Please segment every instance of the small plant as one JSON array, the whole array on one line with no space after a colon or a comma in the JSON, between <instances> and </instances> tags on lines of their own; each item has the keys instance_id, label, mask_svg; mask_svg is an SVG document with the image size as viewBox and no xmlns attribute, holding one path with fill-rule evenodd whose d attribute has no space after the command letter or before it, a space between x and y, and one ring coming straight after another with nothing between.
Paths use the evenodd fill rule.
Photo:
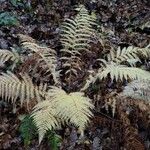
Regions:
<instances>
[{"instance_id":1,"label":"small plant","mask_svg":"<svg viewBox=\"0 0 150 150\"><path fill-rule=\"evenodd\" d=\"M48 140L50 144L51 149L54 150L59 150L59 146L61 141L61 137L58 135L53 131L48 131L46 137L47 135Z\"/></svg>"},{"instance_id":2,"label":"small plant","mask_svg":"<svg viewBox=\"0 0 150 150\"><path fill-rule=\"evenodd\" d=\"M36 127L33 122L33 119L29 116L31 115L27 115L21 122L21 124L19 130L23 139L25 147L26 146L28 146L33 138L36 136L37 132L36 131Z\"/></svg>"},{"instance_id":3,"label":"small plant","mask_svg":"<svg viewBox=\"0 0 150 150\"><path fill-rule=\"evenodd\" d=\"M18 20L17 19L14 15L9 12L3 12L1 13L0 14L0 26L16 26L18 24Z\"/></svg>"}]
</instances>

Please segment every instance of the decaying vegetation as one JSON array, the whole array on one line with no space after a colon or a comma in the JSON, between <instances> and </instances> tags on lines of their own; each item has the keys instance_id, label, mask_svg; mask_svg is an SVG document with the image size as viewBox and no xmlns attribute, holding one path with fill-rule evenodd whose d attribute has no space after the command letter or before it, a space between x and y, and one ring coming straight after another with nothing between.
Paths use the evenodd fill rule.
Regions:
<instances>
[{"instance_id":1,"label":"decaying vegetation","mask_svg":"<svg viewBox=\"0 0 150 150\"><path fill-rule=\"evenodd\" d=\"M64 19L61 23L59 22L60 28L58 32L58 47L44 44L29 35L25 35L20 33L15 34L15 38L19 40L19 48L14 46L11 50L6 48L0 50L0 66L1 70L0 79L1 115L1 122L3 122L3 118L5 111L5 104L10 105L10 111L19 116L18 118L19 125L17 130L21 136L22 145L22 149L31 149L32 141L36 140L37 149L45 149L49 148L54 149L90 149L95 150L106 149L119 150L123 149L132 150L142 150L150 148L150 135L149 131L150 125L149 118L150 104L149 106L150 94L150 74L148 65L150 57L150 43L148 42L142 45L116 45L110 42L108 38L110 33L114 35L113 31L107 31L99 21L98 14L95 10L91 10L85 5L75 5L74 14ZM0 142L4 142L6 132L2 125L0 135ZM145 24L139 26L140 30L150 27L147 21ZM1 149L5 149L5 145L1 144ZM17 5L17 1L13 1L13 5Z\"/></svg>"}]
</instances>

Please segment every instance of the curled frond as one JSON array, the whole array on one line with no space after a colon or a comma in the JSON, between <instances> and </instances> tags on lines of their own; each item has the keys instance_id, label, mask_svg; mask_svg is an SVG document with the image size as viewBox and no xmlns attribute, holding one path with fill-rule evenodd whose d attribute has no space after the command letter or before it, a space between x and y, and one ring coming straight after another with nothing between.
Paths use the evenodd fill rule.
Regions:
<instances>
[{"instance_id":1,"label":"curled frond","mask_svg":"<svg viewBox=\"0 0 150 150\"><path fill-rule=\"evenodd\" d=\"M41 132L38 134L42 134L38 136L40 136L40 142L41 140L41 136L42 138L46 131L46 130L54 128L56 128L59 124L57 120L59 117L67 123L72 123L82 131L85 129L87 122L88 124L89 119L92 115L92 113L90 109L93 109L93 105L91 103L89 98L85 97L84 97L83 93L79 92L76 92L68 94L63 90L59 88L55 87L51 87L53 88L49 90L46 97L46 101L41 102L36 106L32 116L37 126Z\"/></svg>"},{"instance_id":2,"label":"curled frond","mask_svg":"<svg viewBox=\"0 0 150 150\"><path fill-rule=\"evenodd\" d=\"M29 76L25 75L21 75L21 79L22 77L21 81L17 76L10 72L6 72L8 73L2 73L2 75L0 75L0 96L5 100L12 100L10 101L14 104L18 98L19 98L21 105L25 102L26 102L28 106L28 104L30 100L34 98L37 102L41 101L43 96L44 96L46 88L44 85L39 86L41 87L34 86Z\"/></svg>"}]
</instances>

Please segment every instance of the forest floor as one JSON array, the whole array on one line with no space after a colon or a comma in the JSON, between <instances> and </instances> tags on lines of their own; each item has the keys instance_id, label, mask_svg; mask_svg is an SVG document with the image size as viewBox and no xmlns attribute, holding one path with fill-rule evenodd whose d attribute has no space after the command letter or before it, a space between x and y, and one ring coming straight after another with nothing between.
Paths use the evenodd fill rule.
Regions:
<instances>
[{"instance_id":1,"label":"forest floor","mask_svg":"<svg viewBox=\"0 0 150 150\"><path fill-rule=\"evenodd\" d=\"M60 26L65 18L73 17L75 13L74 8L80 3L84 4L89 11L89 13L94 11L96 13L98 20L103 28L103 32L105 32L105 37L103 45L96 45L96 49L102 49L108 50L112 47L126 47L130 45L141 47L147 46L150 42L150 24L148 25L150 21L150 4L149 0L96 0L92 2L88 1L84 2L83 0L40 0L42 1L34 0L30 1L16 0L0 0L0 49L10 49L11 47L19 49L19 42L17 34L21 34L28 35L36 40L41 44L44 44L59 51L61 47L59 39ZM103 110L95 115L85 134L85 140L77 142L73 138L77 139L78 135L74 128L70 132L67 128L59 133L64 136L60 149L65 150L125 150L125 146L129 150L139 150L150 149L150 125L147 121L146 112L139 112L139 109L135 107L132 114L128 118L130 121L130 129L126 126L122 124L118 118L118 116L112 117L112 114ZM17 113L14 114L11 104L0 101L0 150L22 150L26 149L31 150L49 150L49 144L44 140L39 147L38 143L38 139L37 137L33 139L28 147L25 147L19 130L20 122L19 116L28 112L23 108L17 108ZM141 125L138 129L138 133L136 135L136 124ZM130 134L132 138L129 139Z\"/></svg>"}]
</instances>

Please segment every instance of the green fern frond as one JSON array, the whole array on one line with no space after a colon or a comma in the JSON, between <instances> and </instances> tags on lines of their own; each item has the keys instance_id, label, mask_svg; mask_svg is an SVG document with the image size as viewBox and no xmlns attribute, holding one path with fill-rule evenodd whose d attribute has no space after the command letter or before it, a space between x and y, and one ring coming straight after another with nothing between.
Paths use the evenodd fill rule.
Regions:
<instances>
[{"instance_id":1,"label":"green fern frond","mask_svg":"<svg viewBox=\"0 0 150 150\"><path fill-rule=\"evenodd\" d=\"M19 128L19 130L23 139L25 147L26 146L28 146L33 138L35 138L36 133L37 134L35 125L33 123L33 119L29 116L31 115L26 115L24 119L22 121L21 119L21 124Z\"/></svg>"},{"instance_id":2,"label":"green fern frond","mask_svg":"<svg viewBox=\"0 0 150 150\"><path fill-rule=\"evenodd\" d=\"M0 96L5 100L12 100L10 101L14 104L16 101L18 97L22 106L23 102L26 102L28 106L28 104L31 99L36 99L37 103L38 102L42 100L42 96L44 96L45 90L45 86L43 86L41 85L40 87L34 86L29 76L25 75L21 75L21 79L22 77L21 81L17 76L10 72L7 72L7 74L5 73L0 73L3 75L0 75Z\"/></svg>"},{"instance_id":3,"label":"green fern frond","mask_svg":"<svg viewBox=\"0 0 150 150\"><path fill-rule=\"evenodd\" d=\"M109 74L112 80L116 79L115 80L117 81L118 79L123 80L125 79L126 80L130 78L130 79L135 80L135 79L142 80L150 80L150 73L141 69L134 67L129 67L121 65L109 64L111 65L107 65L105 69L104 67L103 70L99 70L99 71L96 76L96 78L102 79L107 77Z\"/></svg>"},{"instance_id":4,"label":"green fern frond","mask_svg":"<svg viewBox=\"0 0 150 150\"><path fill-rule=\"evenodd\" d=\"M55 129L59 127L60 127L60 121L64 120L67 123L71 123L75 125L77 127L83 132L84 128L85 129L87 122L88 124L89 119L92 115L92 113L90 109L93 109L93 105L91 103L89 98L85 97L84 97L83 93L79 92L76 92L68 94L63 90L59 88L55 87L51 87L53 88L49 90L46 97L46 100L36 105L32 115L35 123L39 131L39 139L40 143L47 130ZM60 117L61 119L61 120L59 119Z\"/></svg>"}]
</instances>

